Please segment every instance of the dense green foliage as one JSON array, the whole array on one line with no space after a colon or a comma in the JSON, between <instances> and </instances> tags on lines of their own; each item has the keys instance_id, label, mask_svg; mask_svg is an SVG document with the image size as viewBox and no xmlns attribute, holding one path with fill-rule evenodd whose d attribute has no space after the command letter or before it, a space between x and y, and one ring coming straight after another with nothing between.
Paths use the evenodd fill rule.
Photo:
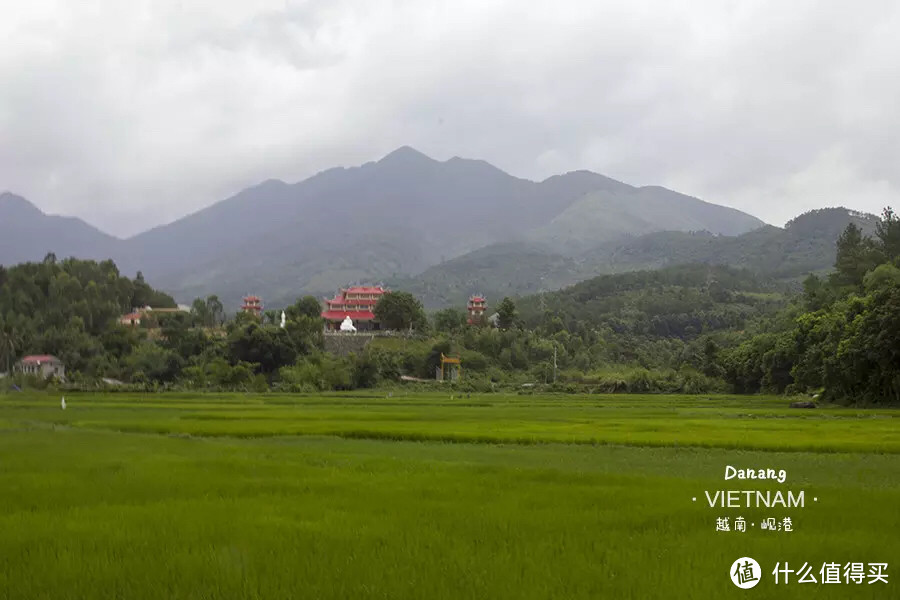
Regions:
<instances>
[{"instance_id":1,"label":"dense green foliage","mask_svg":"<svg viewBox=\"0 0 900 600\"><path fill-rule=\"evenodd\" d=\"M135 280L121 276L112 261L96 262L70 259L59 261L51 253L40 263L27 263L9 268L0 267L0 369L5 370L18 357L27 353L54 354L76 370L104 373L139 341L135 333L114 325L116 319L134 307L152 306L159 308L175 307L172 298L149 287L139 272Z\"/></svg>"},{"instance_id":2,"label":"dense green foliage","mask_svg":"<svg viewBox=\"0 0 900 600\"><path fill-rule=\"evenodd\" d=\"M854 224L849 225L838 241L835 270L825 281L812 274L804 283L804 295L781 315L766 324L766 329L723 354L723 366L736 391L821 392L827 399L844 402L900 403L900 254L900 219L889 209L885 209L874 239L864 236Z\"/></svg>"},{"instance_id":3,"label":"dense green foliage","mask_svg":"<svg viewBox=\"0 0 900 600\"><path fill-rule=\"evenodd\" d=\"M501 300L498 309L506 305L517 327L494 329L468 328L461 332L434 327L444 338L444 352L460 353L472 376L483 372L494 383L512 379L519 382L568 384L567 389L644 392L707 392L726 389L719 357L721 348L739 339L741 330L784 305L783 294L762 284L751 273L720 266L690 265L656 271L600 276L562 291L523 298L516 302Z\"/></svg>"},{"instance_id":4,"label":"dense green foliage","mask_svg":"<svg viewBox=\"0 0 900 600\"><path fill-rule=\"evenodd\" d=\"M896 414L831 407L815 413L786 409L782 398L477 395L451 401L446 394L354 395L72 395L68 410L60 411L58 395L0 395L0 532L0 588L11 598L66 600L113 597L143 600L166 598L390 598L394 599L699 598L738 597L726 570L735 557L750 555L766 568L753 597L790 597L794 586L776 586L769 574L778 560L818 565L832 561L890 561L900 549L895 532L900 524L900 468ZM805 509L709 509L702 491L721 489L724 464L785 468L791 489L806 491ZM715 518L740 515L751 523L767 517L792 517L794 532L716 533ZM888 598L894 582L891 566L889 584L813 586L816 598ZM737 489L784 490L774 482L752 482Z\"/></svg>"},{"instance_id":5,"label":"dense green foliage","mask_svg":"<svg viewBox=\"0 0 900 600\"><path fill-rule=\"evenodd\" d=\"M461 356L466 374L462 387L483 390L511 385L556 383L561 389L633 392L713 392L727 389L719 357L721 348L740 338L739 330L784 306L784 296L764 285L748 272L719 266L691 265L658 271L602 276L555 293L523 298L517 302L506 297L497 304L499 328L460 326L460 314L450 309L435 313L432 338L415 343L375 340L369 351L386 380L399 373L431 378L440 353Z\"/></svg>"},{"instance_id":6,"label":"dense green foliage","mask_svg":"<svg viewBox=\"0 0 900 600\"><path fill-rule=\"evenodd\" d=\"M518 310L513 300L508 297L504 297L498 305L497 310L497 324L502 329L508 329L511 327L515 326L518 321Z\"/></svg>"},{"instance_id":7,"label":"dense green foliage","mask_svg":"<svg viewBox=\"0 0 900 600\"><path fill-rule=\"evenodd\" d=\"M387 329L393 330L422 329L426 323L425 313L420 301L408 292L400 291L395 291L384 294L380 297L374 309L375 318Z\"/></svg>"},{"instance_id":8,"label":"dense green foliage","mask_svg":"<svg viewBox=\"0 0 900 600\"><path fill-rule=\"evenodd\" d=\"M66 364L68 381L75 384L95 382L105 378L142 386L181 385L197 388L264 389L280 368L294 363L298 356L320 351L322 345L318 303L314 298L303 298L286 310L291 317L283 329L243 314L224 325L225 315L221 302L214 296L194 301L190 312L145 313L139 328L120 325L117 318L137 307L175 308L173 299L152 289L139 273L134 281L120 275L113 263L69 259L59 262L50 256L41 263L27 263L0 270L0 364L5 372L16 359L27 354L55 354ZM309 316L311 304L316 306L315 316ZM43 383L33 379L34 386Z\"/></svg>"},{"instance_id":9,"label":"dense green foliage","mask_svg":"<svg viewBox=\"0 0 900 600\"><path fill-rule=\"evenodd\" d=\"M751 272L721 266L692 264L658 270L599 276L561 291L527 298L520 302L525 323L535 327L558 328L562 325L571 331L590 327L608 328L618 334L652 336L668 338L690 339L708 331L740 328L750 319L770 312L783 301L778 289L763 285Z\"/></svg>"},{"instance_id":10,"label":"dense green foliage","mask_svg":"<svg viewBox=\"0 0 900 600\"><path fill-rule=\"evenodd\" d=\"M217 295L211 295L204 300L199 298L194 301L191 308L191 312L195 315L197 323L206 327L214 327L224 324L226 317L224 308Z\"/></svg>"},{"instance_id":11,"label":"dense green foliage","mask_svg":"<svg viewBox=\"0 0 900 600\"><path fill-rule=\"evenodd\" d=\"M435 312L433 317L434 325L437 330L452 333L459 333L467 324L467 316L465 312L459 309L451 308L442 309Z\"/></svg>"}]
</instances>

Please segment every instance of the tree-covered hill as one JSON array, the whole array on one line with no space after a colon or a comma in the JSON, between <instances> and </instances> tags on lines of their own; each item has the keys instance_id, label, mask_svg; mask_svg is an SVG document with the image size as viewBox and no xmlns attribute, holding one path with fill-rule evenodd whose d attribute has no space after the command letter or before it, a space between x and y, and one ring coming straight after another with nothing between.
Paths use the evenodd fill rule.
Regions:
<instances>
[{"instance_id":1,"label":"tree-covered hill","mask_svg":"<svg viewBox=\"0 0 900 600\"><path fill-rule=\"evenodd\" d=\"M618 189L593 191L580 198L545 225L529 233L529 238L546 243L558 251L574 254L602 243L613 243L627 236L637 236L662 230L683 231L707 230L722 235L739 235L761 227L764 223L758 219L734 209L713 204L657 186L629 187Z\"/></svg>"},{"instance_id":2,"label":"tree-covered hill","mask_svg":"<svg viewBox=\"0 0 900 600\"><path fill-rule=\"evenodd\" d=\"M109 260L100 262L69 259L58 261L54 255L48 255L41 263L22 263L8 269L0 266L0 369L5 371L11 362L24 354L54 354L70 367L81 368L109 360L109 355L117 353L130 343L131 333L116 325L118 317L138 307L172 308L176 304L171 297L150 287L140 275L133 280L120 274L115 264Z\"/></svg>"},{"instance_id":3,"label":"tree-covered hill","mask_svg":"<svg viewBox=\"0 0 900 600\"><path fill-rule=\"evenodd\" d=\"M855 223L865 234L873 234L876 216L857 213L843 208L831 208L813 211L799 216L782 228L767 225L738 236L717 235L706 231L658 231L601 244L582 254L568 256L555 252L543 244L521 242L491 245L434 266L413 277L390 279L393 285L416 291L427 307L462 306L472 292L484 293L491 300L509 296L520 296L557 289L604 274L657 269L679 264L700 263L732 266L747 269L761 277L798 281L809 273L825 273L833 266L835 258L835 242L848 224Z\"/></svg>"},{"instance_id":4,"label":"tree-covered hill","mask_svg":"<svg viewBox=\"0 0 900 600\"><path fill-rule=\"evenodd\" d=\"M765 226L738 236L721 236L705 232L684 232L672 231L651 233L616 244L604 244L583 255L585 263L604 266L612 271L640 268L657 268L690 262L730 265L749 269L760 274L776 278L794 278L830 269L835 260L835 242L847 225L853 223L867 234L872 234L877 220L875 216L857 213L843 208L830 208L812 211L796 217L783 228Z\"/></svg>"},{"instance_id":5,"label":"tree-covered hill","mask_svg":"<svg viewBox=\"0 0 900 600\"><path fill-rule=\"evenodd\" d=\"M140 386L181 385L200 388L211 386L233 389L266 388L268 376L282 367L292 365L299 355L307 355L321 348L322 323L319 315L321 308L316 298L305 297L285 309L288 323L282 328L275 324L276 315L265 315L262 320L243 313L229 320L217 296L195 300L190 312L167 312L143 314L140 326L120 325L117 318L137 307L175 308L174 299L149 287L140 273L134 281L121 275L113 261L58 260L51 254L40 263L24 263L7 269L0 266L0 372L7 371L12 363L26 354L53 354L64 362L70 384L94 386L104 377Z\"/></svg>"},{"instance_id":6,"label":"tree-covered hill","mask_svg":"<svg viewBox=\"0 0 900 600\"><path fill-rule=\"evenodd\" d=\"M511 242L500 244L494 244L441 263L424 271L417 276L389 279L388 283L391 287L408 290L420 297L427 308L438 308L450 306L464 307L469 297L474 293L484 294L489 298L498 300L505 296L517 296L541 290L555 290L580 280L581 270L576 260L553 252L539 244L524 242Z\"/></svg>"},{"instance_id":7,"label":"tree-covered hill","mask_svg":"<svg viewBox=\"0 0 900 600\"><path fill-rule=\"evenodd\" d=\"M583 328L607 328L615 334L691 339L703 333L725 330L741 330L749 320L771 313L784 304L784 297L776 287L761 280L750 271L717 265L689 264L652 271L643 271L599 276L556 292L527 296L517 303L525 326L536 327L550 323L572 330Z\"/></svg>"},{"instance_id":8,"label":"tree-covered hill","mask_svg":"<svg viewBox=\"0 0 900 600\"><path fill-rule=\"evenodd\" d=\"M849 403L900 403L900 218L888 207L875 226L874 236L868 236L855 224L848 225L837 241L835 268L825 279L811 274L803 283L803 295L799 300L757 332L723 354L721 364L730 383L738 392L821 392L826 399Z\"/></svg>"}]
</instances>

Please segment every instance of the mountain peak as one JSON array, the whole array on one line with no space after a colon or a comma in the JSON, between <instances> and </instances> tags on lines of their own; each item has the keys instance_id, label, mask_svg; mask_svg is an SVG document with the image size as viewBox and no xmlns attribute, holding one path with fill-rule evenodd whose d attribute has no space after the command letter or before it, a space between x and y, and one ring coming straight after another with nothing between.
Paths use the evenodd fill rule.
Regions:
<instances>
[{"instance_id":1,"label":"mountain peak","mask_svg":"<svg viewBox=\"0 0 900 600\"><path fill-rule=\"evenodd\" d=\"M584 188L584 193L591 191L600 189L625 191L635 189L631 186L606 176L589 170L581 169L567 172L563 174L554 175L543 180L540 185L549 186L579 186Z\"/></svg>"},{"instance_id":2,"label":"mountain peak","mask_svg":"<svg viewBox=\"0 0 900 600\"><path fill-rule=\"evenodd\" d=\"M876 216L851 210L844 207L831 207L808 211L787 222L784 229L795 235L805 235L810 236L816 233L828 237L833 238L840 234L849 223L854 223L861 228L866 235L870 235L875 231Z\"/></svg>"},{"instance_id":3,"label":"mountain peak","mask_svg":"<svg viewBox=\"0 0 900 600\"><path fill-rule=\"evenodd\" d=\"M391 152L378 161L378 164L393 163L426 162L436 162L431 158L408 145L404 145Z\"/></svg>"},{"instance_id":4,"label":"mountain peak","mask_svg":"<svg viewBox=\"0 0 900 600\"><path fill-rule=\"evenodd\" d=\"M34 216L42 216L43 212L29 201L22 197L7 191L0 194L0 213L11 218L15 217Z\"/></svg>"}]
</instances>

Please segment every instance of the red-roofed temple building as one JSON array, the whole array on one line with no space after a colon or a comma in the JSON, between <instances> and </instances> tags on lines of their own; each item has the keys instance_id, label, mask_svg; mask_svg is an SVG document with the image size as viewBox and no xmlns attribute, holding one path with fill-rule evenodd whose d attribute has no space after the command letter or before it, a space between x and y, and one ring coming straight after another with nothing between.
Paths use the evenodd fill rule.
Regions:
<instances>
[{"instance_id":1,"label":"red-roofed temple building","mask_svg":"<svg viewBox=\"0 0 900 600\"><path fill-rule=\"evenodd\" d=\"M250 313L258 317L259 317L263 309L261 298L254 295L249 295L243 298L243 303L241 307L241 310L246 313Z\"/></svg>"},{"instance_id":2,"label":"red-roofed temple building","mask_svg":"<svg viewBox=\"0 0 900 600\"><path fill-rule=\"evenodd\" d=\"M470 297L467 306L468 316L467 323L471 325L474 324L481 324L484 320L484 314L487 308L486 298L481 295L474 295Z\"/></svg>"},{"instance_id":3,"label":"red-roofed temple building","mask_svg":"<svg viewBox=\"0 0 900 600\"><path fill-rule=\"evenodd\" d=\"M326 323L326 330L339 330L342 322L349 316L358 331L377 330L381 327L374 317L374 308L378 301L388 290L381 286L352 286L345 289L341 289L338 295L331 299L325 300L326 308L321 314Z\"/></svg>"}]
</instances>

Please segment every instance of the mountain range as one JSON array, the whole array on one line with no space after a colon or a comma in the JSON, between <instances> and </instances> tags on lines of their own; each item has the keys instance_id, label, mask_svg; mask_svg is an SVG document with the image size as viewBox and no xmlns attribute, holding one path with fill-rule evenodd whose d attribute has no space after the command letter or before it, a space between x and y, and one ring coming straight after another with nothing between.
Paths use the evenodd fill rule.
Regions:
<instances>
[{"instance_id":1,"label":"mountain range","mask_svg":"<svg viewBox=\"0 0 900 600\"><path fill-rule=\"evenodd\" d=\"M496 296L552 289L604 272L731 256L736 263L748 260L742 253L752 246L753 257L798 250L808 236L791 236L795 225L782 229L769 226L751 215L656 186L635 187L589 171L575 171L536 182L515 177L483 161L458 158L438 161L405 146L379 160L353 168L332 168L295 184L268 180L195 213L124 240L112 237L76 218L46 215L25 199L10 193L0 194L0 265L41 259L50 251L58 256L115 260L125 274L142 271L147 280L184 302L215 293L233 310L244 293L260 294L269 306L282 306L303 294L323 295L351 282L380 281L422 293L428 307L458 302L476 290ZM788 272L823 268L822 248L811 242L809 261L786 265ZM834 231L821 232L824 245L833 249Z\"/></svg>"}]
</instances>

